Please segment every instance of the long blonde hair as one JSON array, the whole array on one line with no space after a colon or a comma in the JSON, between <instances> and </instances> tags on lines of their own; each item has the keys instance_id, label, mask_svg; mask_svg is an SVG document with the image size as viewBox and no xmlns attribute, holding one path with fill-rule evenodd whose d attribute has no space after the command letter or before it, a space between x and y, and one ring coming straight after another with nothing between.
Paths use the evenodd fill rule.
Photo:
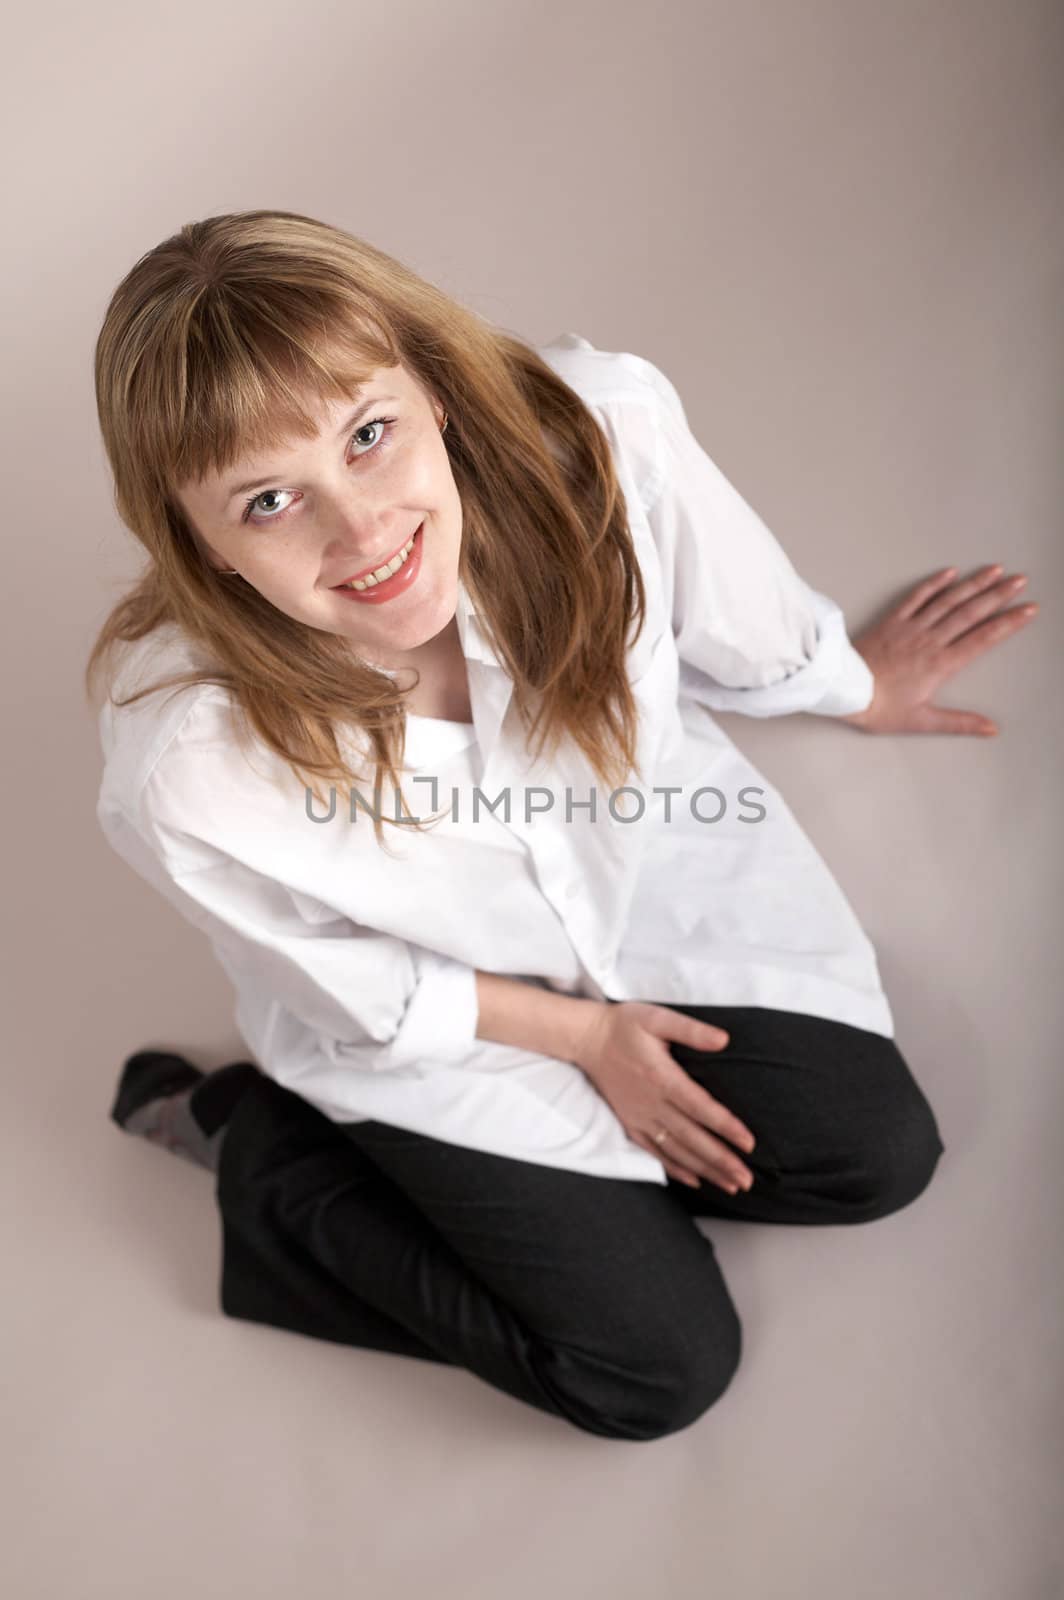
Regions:
<instances>
[{"instance_id":1,"label":"long blonde hair","mask_svg":"<svg viewBox=\"0 0 1064 1600\"><path fill-rule=\"evenodd\" d=\"M244 722L324 805L320 782L360 783L340 751L334 728L353 724L368 734L376 764L374 782L397 781L405 745L404 693L389 675L353 657L349 641L290 618L246 583L234 583L213 569L177 504L175 487L295 437L313 438L318 427L299 397L326 402L347 397L378 367L402 363L446 408L445 439L464 517L458 572L513 684L515 703L531 739L540 730L538 754L571 735L604 784L619 786L636 764L637 710L624 665L630 623L645 624L646 595L606 434L582 399L522 340L492 326L371 244L321 221L290 212L257 210L191 222L141 257L114 290L95 347L95 384L99 421L121 519L149 554L149 566L109 614L90 652L84 678L90 700L118 642L134 642L170 622L200 647L217 669L182 672L111 703L124 706L160 689L212 682L227 689Z\"/></svg>"}]
</instances>

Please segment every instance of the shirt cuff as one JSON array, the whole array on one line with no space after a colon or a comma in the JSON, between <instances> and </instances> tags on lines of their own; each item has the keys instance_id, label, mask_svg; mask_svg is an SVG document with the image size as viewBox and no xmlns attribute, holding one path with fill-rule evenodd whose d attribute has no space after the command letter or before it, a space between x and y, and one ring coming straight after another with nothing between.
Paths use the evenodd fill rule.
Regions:
<instances>
[{"instance_id":1,"label":"shirt cuff","mask_svg":"<svg viewBox=\"0 0 1064 1600\"><path fill-rule=\"evenodd\" d=\"M479 1013L475 968L423 947L414 947L414 958L418 981L404 1013L400 1028L386 1050L392 1065L430 1065L436 1062L459 1062L468 1057L475 1045Z\"/></svg>"},{"instance_id":2,"label":"shirt cuff","mask_svg":"<svg viewBox=\"0 0 1064 1600\"><path fill-rule=\"evenodd\" d=\"M834 600L802 584L816 623L816 642L808 662L775 683L759 686L722 686L685 662L681 662L680 691L714 710L729 711L759 717L805 712L840 717L866 708L873 698L874 678L870 668L848 638L843 613Z\"/></svg>"},{"instance_id":3,"label":"shirt cuff","mask_svg":"<svg viewBox=\"0 0 1064 1600\"><path fill-rule=\"evenodd\" d=\"M874 691L874 675L862 655L855 649L848 636L843 615L836 603L815 591L809 591L817 608L818 648L811 666L820 665L826 686L821 697L805 709L814 714L840 716L866 709L872 702Z\"/></svg>"}]
</instances>

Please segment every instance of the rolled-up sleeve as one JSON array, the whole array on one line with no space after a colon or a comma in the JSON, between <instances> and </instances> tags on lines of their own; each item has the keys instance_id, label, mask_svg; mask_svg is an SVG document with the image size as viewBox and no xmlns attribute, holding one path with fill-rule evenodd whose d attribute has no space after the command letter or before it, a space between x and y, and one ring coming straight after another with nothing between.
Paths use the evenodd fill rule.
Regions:
<instances>
[{"instance_id":1,"label":"rolled-up sleeve","mask_svg":"<svg viewBox=\"0 0 1064 1600\"><path fill-rule=\"evenodd\" d=\"M849 640L843 614L836 601L812 588L800 577L776 538L707 454L691 431L676 388L660 370L644 358L633 358L656 398L656 465L644 501L672 611L672 623L681 665L680 694L715 709L762 717L803 711L837 716L864 709L872 701L874 682L870 668Z\"/></svg>"},{"instance_id":2,"label":"rolled-up sleeve","mask_svg":"<svg viewBox=\"0 0 1064 1600\"><path fill-rule=\"evenodd\" d=\"M359 924L324 904L203 841L191 841L200 861L189 869L176 867L141 820L139 827L126 814L101 806L97 817L111 847L204 935L237 989L265 997L313 1035L317 1051L333 1067L418 1077L431 1073L434 1063L460 1062L475 1046L478 1010L474 968L433 950ZM259 1063L268 1072L285 1064L264 1060Z\"/></svg>"}]
</instances>

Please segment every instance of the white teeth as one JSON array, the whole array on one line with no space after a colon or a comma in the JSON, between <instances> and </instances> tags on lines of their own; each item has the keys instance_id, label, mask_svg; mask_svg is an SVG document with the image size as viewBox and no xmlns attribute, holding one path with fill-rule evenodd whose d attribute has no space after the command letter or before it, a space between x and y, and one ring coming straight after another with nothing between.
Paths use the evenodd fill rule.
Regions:
<instances>
[{"instance_id":1,"label":"white teeth","mask_svg":"<svg viewBox=\"0 0 1064 1600\"><path fill-rule=\"evenodd\" d=\"M376 569L363 580L358 580L341 586L362 590L376 585L392 575L405 563L411 553L416 534L390 562Z\"/></svg>"}]
</instances>

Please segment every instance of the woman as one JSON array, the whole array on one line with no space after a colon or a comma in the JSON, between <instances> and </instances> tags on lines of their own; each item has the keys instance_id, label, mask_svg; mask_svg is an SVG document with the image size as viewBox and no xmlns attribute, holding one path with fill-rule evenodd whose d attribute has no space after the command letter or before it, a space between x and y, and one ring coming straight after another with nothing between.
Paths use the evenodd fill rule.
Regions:
<instances>
[{"instance_id":1,"label":"woman","mask_svg":"<svg viewBox=\"0 0 1064 1600\"><path fill-rule=\"evenodd\" d=\"M873 950L846 899L781 798L718 727L711 712L831 714L870 732L994 733L985 717L934 707L934 691L962 665L1028 621L1031 608L1002 609L1022 578L937 572L852 645L837 605L810 587L693 437L674 386L651 362L567 335L539 352L490 326L369 244L307 217L263 210L192 223L141 258L115 291L96 348L97 403L121 517L150 555L145 574L109 617L87 665L89 688L107 668L99 822L116 852L206 934L237 991L237 1021L252 1058L204 1076L177 1054L144 1049L125 1062L111 1112L114 1121L215 1171L223 1241L221 1304L227 1314L335 1341L463 1366L505 1392L601 1436L648 1440L687 1426L722 1394L739 1362L741 1325L698 1215L799 1224L857 1223L892 1213L924 1191L943 1147L931 1108L897 1048Z\"/></svg>"}]
</instances>

